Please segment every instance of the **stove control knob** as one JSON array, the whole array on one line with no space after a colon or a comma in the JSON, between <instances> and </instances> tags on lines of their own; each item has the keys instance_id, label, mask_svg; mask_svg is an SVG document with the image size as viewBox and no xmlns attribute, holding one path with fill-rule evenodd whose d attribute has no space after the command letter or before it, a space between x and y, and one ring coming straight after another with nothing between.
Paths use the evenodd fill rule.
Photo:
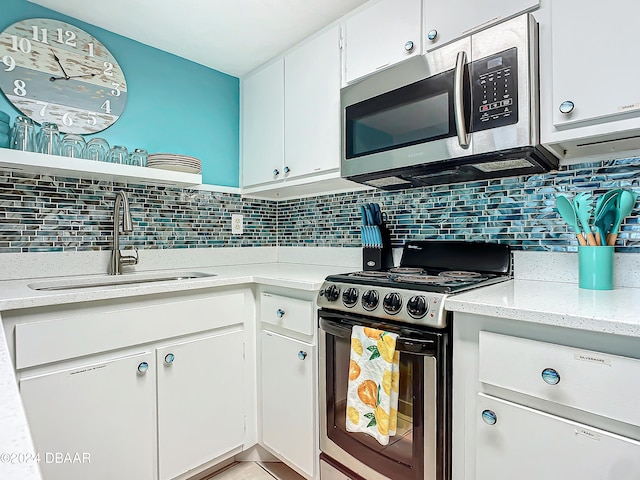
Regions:
<instances>
[{"instance_id":1,"label":"stove control knob","mask_svg":"<svg viewBox=\"0 0 640 480\"><path fill-rule=\"evenodd\" d=\"M339 297L340 293L340 289L335 285L331 285L327 287L326 287L324 291L325 298L330 302L336 301Z\"/></svg>"},{"instance_id":2,"label":"stove control knob","mask_svg":"<svg viewBox=\"0 0 640 480\"><path fill-rule=\"evenodd\" d=\"M410 299L407 303L407 311L411 317L418 319L424 317L427 313L429 309L429 306L424 296L418 295L410 298Z\"/></svg>"},{"instance_id":3,"label":"stove control knob","mask_svg":"<svg viewBox=\"0 0 640 480\"><path fill-rule=\"evenodd\" d=\"M350 307L355 306L358 300L359 293L356 288L351 287L344 290L342 295L342 299L345 306Z\"/></svg>"},{"instance_id":4,"label":"stove control knob","mask_svg":"<svg viewBox=\"0 0 640 480\"><path fill-rule=\"evenodd\" d=\"M383 305L385 312L392 315L397 314L400 310L402 306L402 297L399 293L393 292L386 295L383 301Z\"/></svg>"},{"instance_id":5,"label":"stove control knob","mask_svg":"<svg viewBox=\"0 0 640 480\"><path fill-rule=\"evenodd\" d=\"M362 296L362 305L364 309L368 311L372 311L378 306L379 302L379 296L377 291L373 290L367 290Z\"/></svg>"}]
</instances>

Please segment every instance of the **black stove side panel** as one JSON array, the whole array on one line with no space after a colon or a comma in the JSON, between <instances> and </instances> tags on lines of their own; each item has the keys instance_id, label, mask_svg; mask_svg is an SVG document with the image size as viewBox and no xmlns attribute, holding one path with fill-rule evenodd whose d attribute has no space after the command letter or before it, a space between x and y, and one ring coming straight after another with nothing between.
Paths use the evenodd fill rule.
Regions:
<instances>
[{"instance_id":1,"label":"black stove side panel","mask_svg":"<svg viewBox=\"0 0 640 480\"><path fill-rule=\"evenodd\" d=\"M419 267L427 269L442 270L469 271L482 273L505 274L510 274L511 259L510 246L501 244L480 242L448 241L410 241L405 243L400 264L403 267Z\"/></svg>"}]
</instances>

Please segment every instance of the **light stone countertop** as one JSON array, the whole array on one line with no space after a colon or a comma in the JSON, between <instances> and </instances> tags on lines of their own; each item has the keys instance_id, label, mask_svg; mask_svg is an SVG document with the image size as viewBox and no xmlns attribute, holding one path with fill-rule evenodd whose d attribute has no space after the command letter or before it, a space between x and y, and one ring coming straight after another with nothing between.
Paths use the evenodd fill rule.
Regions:
<instances>
[{"instance_id":1,"label":"light stone countertop","mask_svg":"<svg viewBox=\"0 0 640 480\"><path fill-rule=\"evenodd\" d=\"M608 291L582 289L575 283L554 282L531 280L513 280L454 295L446 300L445 309L455 312L463 312L480 315L510 319L625 336L640 337L640 288L618 288Z\"/></svg>"}]
</instances>

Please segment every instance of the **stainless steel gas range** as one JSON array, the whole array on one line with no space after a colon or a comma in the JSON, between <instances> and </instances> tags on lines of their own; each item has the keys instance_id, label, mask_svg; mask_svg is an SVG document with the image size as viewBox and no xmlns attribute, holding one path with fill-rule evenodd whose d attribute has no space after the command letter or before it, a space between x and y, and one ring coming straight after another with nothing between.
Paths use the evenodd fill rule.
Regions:
<instances>
[{"instance_id":1,"label":"stainless steel gas range","mask_svg":"<svg viewBox=\"0 0 640 480\"><path fill-rule=\"evenodd\" d=\"M417 241L405 243L399 267L381 271L364 271L328 276L318 296L320 326L321 466L321 480L347 479L384 480L449 480L451 473L451 314L445 310L445 301L448 296L510 279L511 256L509 246L488 243L440 241ZM346 432L346 397L349 369L351 328L356 325L362 325L399 334L395 348L400 352L400 379L397 435L384 447L366 434Z\"/></svg>"}]
</instances>

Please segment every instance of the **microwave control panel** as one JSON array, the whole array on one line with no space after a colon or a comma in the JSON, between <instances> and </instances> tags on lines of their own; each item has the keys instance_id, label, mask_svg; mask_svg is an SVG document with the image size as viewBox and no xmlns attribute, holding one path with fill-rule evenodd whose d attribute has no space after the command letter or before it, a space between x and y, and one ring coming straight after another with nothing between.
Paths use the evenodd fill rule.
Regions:
<instances>
[{"instance_id":1,"label":"microwave control panel","mask_svg":"<svg viewBox=\"0 0 640 480\"><path fill-rule=\"evenodd\" d=\"M517 48L512 48L505 51L472 62L470 70L472 89L473 114L472 119L472 131L480 131L518 123L517 60Z\"/></svg>"}]
</instances>

